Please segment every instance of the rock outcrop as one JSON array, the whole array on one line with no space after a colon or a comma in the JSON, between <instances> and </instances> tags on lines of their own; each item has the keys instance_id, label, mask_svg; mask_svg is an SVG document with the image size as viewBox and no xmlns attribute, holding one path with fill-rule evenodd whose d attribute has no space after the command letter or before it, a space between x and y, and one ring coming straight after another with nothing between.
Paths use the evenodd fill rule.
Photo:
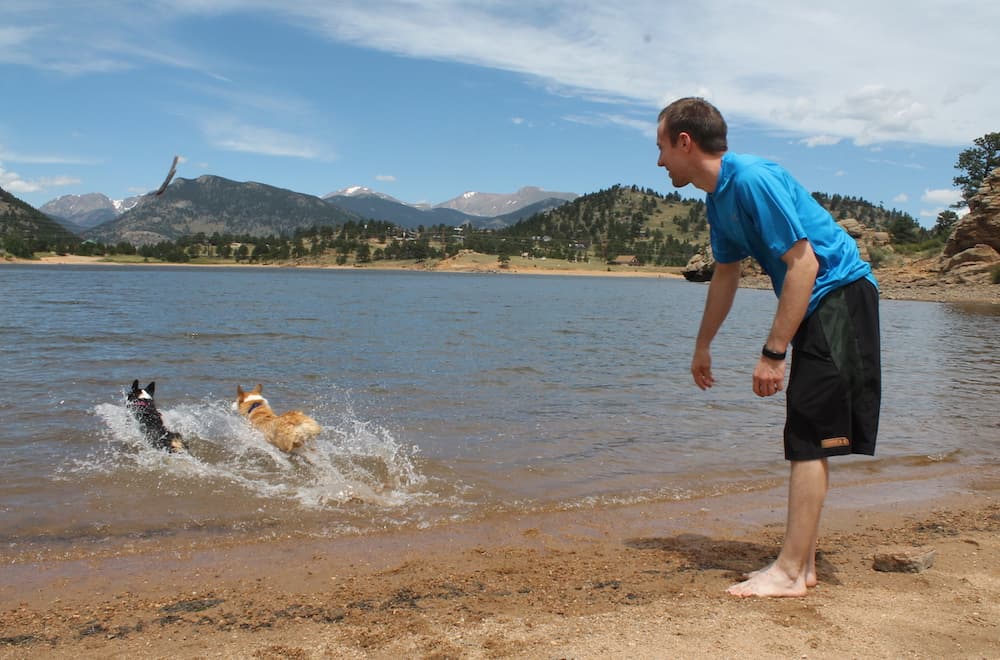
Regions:
<instances>
[{"instance_id":1,"label":"rock outcrop","mask_svg":"<svg viewBox=\"0 0 1000 660\"><path fill-rule=\"evenodd\" d=\"M985 178L978 192L970 201L970 213L957 222L942 252L941 259L941 273L947 273L959 270L966 272L987 270L1000 261L1000 168L996 168Z\"/></svg>"},{"instance_id":2,"label":"rock outcrop","mask_svg":"<svg viewBox=\"0 0 1000 660\"><path fill-rule=\"evenodd\" d=\"M862 258L867 261L871 261L871 253L870 248L875 247L891 250L891 237L888 232L880 231L873 231L856 219L852 218L846 218L837 222L856 242Z\"/></svg>"},{"instance_id":3,"label":"rock outcrop","mask_svg":"<svg viewBox=\"0 0 1000 660\"><path fill-rule=\"evenodd\" d=\"M699 282L706 282L711 280L714 272L715 265L715 261L710 247L706 247L704 251L700 251L691 257L686 266L682 269L681 273L688 281Z\"/></svg>"}]
</instances>

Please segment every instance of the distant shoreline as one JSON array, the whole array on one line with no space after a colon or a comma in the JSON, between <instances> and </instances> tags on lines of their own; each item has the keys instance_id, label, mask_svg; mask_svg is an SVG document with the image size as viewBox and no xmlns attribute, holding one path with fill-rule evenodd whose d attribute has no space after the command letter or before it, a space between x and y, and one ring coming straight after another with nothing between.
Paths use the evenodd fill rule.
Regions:
<instances>
[{"instance_id":1,"label":"distant shoreline","mask_svg":"<svg viewBox=\"0 0 1000 660\"><path fill-rule=\"evenodd\" d=\"M654 267L608 266L601 264L571 264L555 267L545 260L513 258L509 267L501 268L495 259L488 255L461 255L446 259L423 262L380 262L361 265L342 265L306 261L275 263L190 263L119 261L95 256L53 255L31 260L19 259L0 260L0 264L123 266L170 267L182 266L204 268L310 268L336 270L390 270L397 271L550 275L683 279L680 267ZM880 268L875 272L883 299L947 303L962 303L1000 305L1000 284L991 284L985 275L977 279L967 277L947 279L939 276L925 264L908 264L901 267ZM743 277L741 288L767 289L771 286L765 277Z\"/></svg>"},{"instance_id":2,"label":"distant shoreline","mask_svg":"<svg viewBox=\"0 0 1000 660\"><path fill-rule=\"evenodd\" d=\"M177 262L116 260L95 256L62 255L41 257L37 259L16 259L0 260L0 264L47 265L141 266L148 267L171 266L207 268L249 267L264 268L310 268L332 270L392 270L401 271L524 274L645 277L683 279L680 267L641 267L588 265L580 267L550 267L542 260L527 261L507 268L501 268L494 258L490 257L491 263L485 263L481 260L464 260L456 258L428 261L423 263L412 261L386 261L369 263L364 265L342 265L309 261L257 263L217 262Z\"/></svg>"}]
</instances>

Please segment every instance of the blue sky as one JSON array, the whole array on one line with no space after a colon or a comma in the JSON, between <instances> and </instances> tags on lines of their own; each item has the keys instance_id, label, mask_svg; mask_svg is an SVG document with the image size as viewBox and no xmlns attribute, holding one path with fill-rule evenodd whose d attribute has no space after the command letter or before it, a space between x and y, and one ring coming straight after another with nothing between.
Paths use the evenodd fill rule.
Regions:
<instances>
[{"instance_id":1,"label":"blue sky","mask_svg":"<svg viewBox=\"0 0 1000 660\"><path fill-rule=\"evenodd\" d=\"M1000 3L920 0L703 2L562 0L508 2L437 0L256 0L178 0L171 2L5 0L0 6L0 186L37 207L61 195L101 192L116 200L158 188L175 153L183 158L176 176L190 178L210 174L321 195L354 185L368 186L407 202L440 203L470 190L505 194L527 185L583 195L621 182L671 192L670 182L656 164L655 117L662 106L680 96L702 95L720 107L730 126L730 150L762 154L783 164L811 190L853 195L908 212L927 227L959 195L952 185L957 155L978 137L1000 129L1000 93L995 48ZM681 194L701 198L701 192L687 187Z\"/></svg>"}]
</instances>

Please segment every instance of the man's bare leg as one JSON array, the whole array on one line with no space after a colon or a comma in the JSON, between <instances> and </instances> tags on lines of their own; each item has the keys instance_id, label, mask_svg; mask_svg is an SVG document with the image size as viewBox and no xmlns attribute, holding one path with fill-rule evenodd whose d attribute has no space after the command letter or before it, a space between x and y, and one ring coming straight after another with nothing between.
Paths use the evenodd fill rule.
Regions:
<instances>
[{"instance_id":1,"label":"man's bare leg","mask_svg":"<svg viewBox=\"0 0 1000 660\"><path fill-rule=\"evenodd\" d=\"M766 596L770 597L787 596L800 597L806 595L808 586L816 583L815 554L820 517L828 486L829 477L827 458L809 461L791 461L786 531L784 544L776 561L769 566L750 574L748 579L729 588L728 593L739 596Z\"/></svg>"}]
</instances>

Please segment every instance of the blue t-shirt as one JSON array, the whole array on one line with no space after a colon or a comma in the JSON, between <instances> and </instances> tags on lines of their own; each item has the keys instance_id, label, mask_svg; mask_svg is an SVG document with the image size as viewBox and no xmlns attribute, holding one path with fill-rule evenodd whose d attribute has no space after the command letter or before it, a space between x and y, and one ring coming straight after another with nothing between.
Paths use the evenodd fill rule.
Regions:
<instances>
[{"instance_id":1,"label":"blue t-shirt","mask_svg":"<svg viewBox=\"0 0 1000 660\"><path fill-rule=\"evenodd\" d=\"M722 263L737 262L748 256L755 258L770 277L775 294L780 296L787 268L781 258L798 240L805 239L809 241L820 265L806 314L811 314L823 296L864 276L877 286L869 264L862 260L855 241L810 194L781 166L752 155L724 153L715 192L708 194L706 199L711 245L716 260Z\"/></svg>"}]
</instances>

